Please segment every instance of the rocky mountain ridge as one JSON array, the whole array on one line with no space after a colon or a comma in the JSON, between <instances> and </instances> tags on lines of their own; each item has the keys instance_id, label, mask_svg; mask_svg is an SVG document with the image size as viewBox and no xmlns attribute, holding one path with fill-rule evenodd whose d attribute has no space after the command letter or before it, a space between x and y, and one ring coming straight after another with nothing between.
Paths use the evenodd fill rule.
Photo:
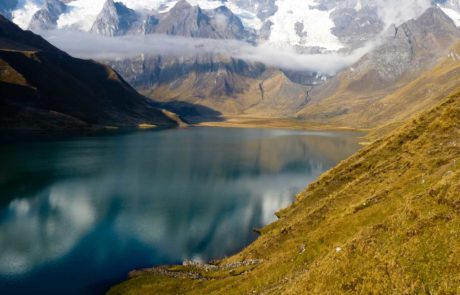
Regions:
<instances>
[{"instance_id":1,"label":"rocky mountain ridge","mask_svg":"<svg viewBox=\"0 0 460 295\"><path fill-rule=\"evenodd\" d=\"M118 22L125 24L120 26L121 31L115 34L116 36L126 34L147 34L157 32L185 36L196 36L208 38L233 38L245 41L248 37L256 42L263 42L283 48L288 46L301 52L314 50L329 51L357 48L372 40L393 22L403 22L420 14L429 6L414 3L411 13L399 13L396 6L394 15L406 15L401 19L395 16L390 19L377 0L354 0L346 1L312 0L303 1L293 0L284 1L274 0L230 0L226 1L208 0L161 0L155 1L129 0L97 0L87 3L82 0L65 1L59 0L37 0L18 3L14 0L7 0L0 8L5 13L24 28L34 27L31 23L47 10L52 25L60 29L69 28L97 32L97 28L105 23ZM438 5L453 18L457 18L452 14L460 11L458 1L435 1L433 5ZM215 14L219 14L217 22L232 27L220 33L218 26L205 18L216 19ZM47 9L51 2L65 4L66 10ZM196 16L206 25L201 27L195 18L191 24L190 16ZM180 22L188 21L187 27L193 28L188 32ZM159 24L158 31L151 29ZM196 7L191 10L188 6ZM143 31L142 25L147 26Z\"/></svg>"},{"instance_id":2,"label":"rocky mountain ridge","mask_svg":"<svg viewBox=\"0 0 460 295\"><path fill-rule=\"evenodd\" d=\"M372 114L383 111L379 101L388 95L405 86L428 70L428 71L449 53L450 48L460 40L460 32L453 22L441 9L435 7L429 9L416 20L411 20L397 27L393 26L389 28L387 35L381 44L350 67L311 91L312 102L297 114L304 120L334 122L345 125L349 124L363 128L372 128L382 121L373 119ZM412 108L410 103L403 108L386 115L387 119ZM401 105L408 98L401 97Z\"/></svg>"}]
</instances>

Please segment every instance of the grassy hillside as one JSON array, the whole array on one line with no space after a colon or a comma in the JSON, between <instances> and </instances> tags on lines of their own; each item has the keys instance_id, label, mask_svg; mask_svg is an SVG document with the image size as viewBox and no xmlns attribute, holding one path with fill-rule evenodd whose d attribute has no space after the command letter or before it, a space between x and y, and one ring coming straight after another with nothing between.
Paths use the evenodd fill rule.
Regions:
<instances>
[{"instance_id":1,"label":"grassy hillside","mask_svg":"<svg viewBox=\"0 0 460 295\"><path fill-rule=\"evenodd\" d=\"M342 294L460 294L460 93L445 99L439 106L413 119L385 138L375 142L326 173L299 195L294 205L278 213L278 221L261 229L261 236L250 246L233 256L210 265L189 264L184 266L165 267L132 272L129 280L113 288L109 294Z\"/></svg>"}]
</instances>

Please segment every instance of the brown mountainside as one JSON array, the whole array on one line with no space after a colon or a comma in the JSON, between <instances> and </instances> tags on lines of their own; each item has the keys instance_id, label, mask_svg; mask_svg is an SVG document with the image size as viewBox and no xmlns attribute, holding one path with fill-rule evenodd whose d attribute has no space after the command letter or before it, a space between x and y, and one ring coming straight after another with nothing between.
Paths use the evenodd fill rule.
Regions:
<instances>
[{"instance_id":1,"label":"brown mountainside","mask_svg":"<svg viewBox=\"0 0 460 295\"><path fill-rule=\"evenodd\" d=\"M178 123L153 106L153 103L139 94L120 77L115 71L108 67L92 61L77 59L70 56L56 48L39 36L28 31L24 31L0 15L0 129L48 129L81 128L112 126L132 127L144 124L163 126L176 126Z\"/></svg>"}]
</instances>

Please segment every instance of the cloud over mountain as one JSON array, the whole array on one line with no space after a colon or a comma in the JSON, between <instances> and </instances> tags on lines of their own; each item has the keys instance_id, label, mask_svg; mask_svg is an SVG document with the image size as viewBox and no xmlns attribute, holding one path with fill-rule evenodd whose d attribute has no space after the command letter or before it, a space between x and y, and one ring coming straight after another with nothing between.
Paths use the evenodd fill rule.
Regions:
<instances>
[{"instance_id":1,"label":"cloud over mountain","mask_svg":"<svg viewBox=\"0 0 460 295\"><path fill-rule=\"evenodd\" d=\"M51 43L75 56L82 58L102 59L118 59L135 57L142 54L149 55L176 56L192 56L200 54L209 54L220 55L224 57L241 59L252 62L259 62L271 66L294 70L303 70L316 71L332 75L342 68L352 64L370 50L371 44L348 54L334 53L322 54L299 54L291 50L281 50L265 45L255 46L242 41L232 40L202 39L156 34L141 36L105 37L81 32L54 30L40 32Z\"/></svg>"}]
</instances>

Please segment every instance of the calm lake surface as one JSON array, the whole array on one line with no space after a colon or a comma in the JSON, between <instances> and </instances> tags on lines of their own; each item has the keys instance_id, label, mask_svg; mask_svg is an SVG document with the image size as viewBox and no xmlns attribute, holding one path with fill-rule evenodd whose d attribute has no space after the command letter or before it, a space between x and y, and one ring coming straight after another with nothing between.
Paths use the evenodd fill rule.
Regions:
<instances>
[{"instance_id":1,"label":"calm lake surface","mask_svg":"<svg viewBox=\"0 0 460 295\"><path fill-rule=\"evenodd\" d=\"M161 264L181 263L185 259L205 260L224 257L238 251L256 238L253 228L260 227L275 220L274 212L289 205L296 195L323 172L359 149L357 142L357 134L256 129L206 128L175 129L61 139L45 139L0 144L0 294L102 294L113 284L125 279L129 270Z\"/></svg>"}]
</instances>

